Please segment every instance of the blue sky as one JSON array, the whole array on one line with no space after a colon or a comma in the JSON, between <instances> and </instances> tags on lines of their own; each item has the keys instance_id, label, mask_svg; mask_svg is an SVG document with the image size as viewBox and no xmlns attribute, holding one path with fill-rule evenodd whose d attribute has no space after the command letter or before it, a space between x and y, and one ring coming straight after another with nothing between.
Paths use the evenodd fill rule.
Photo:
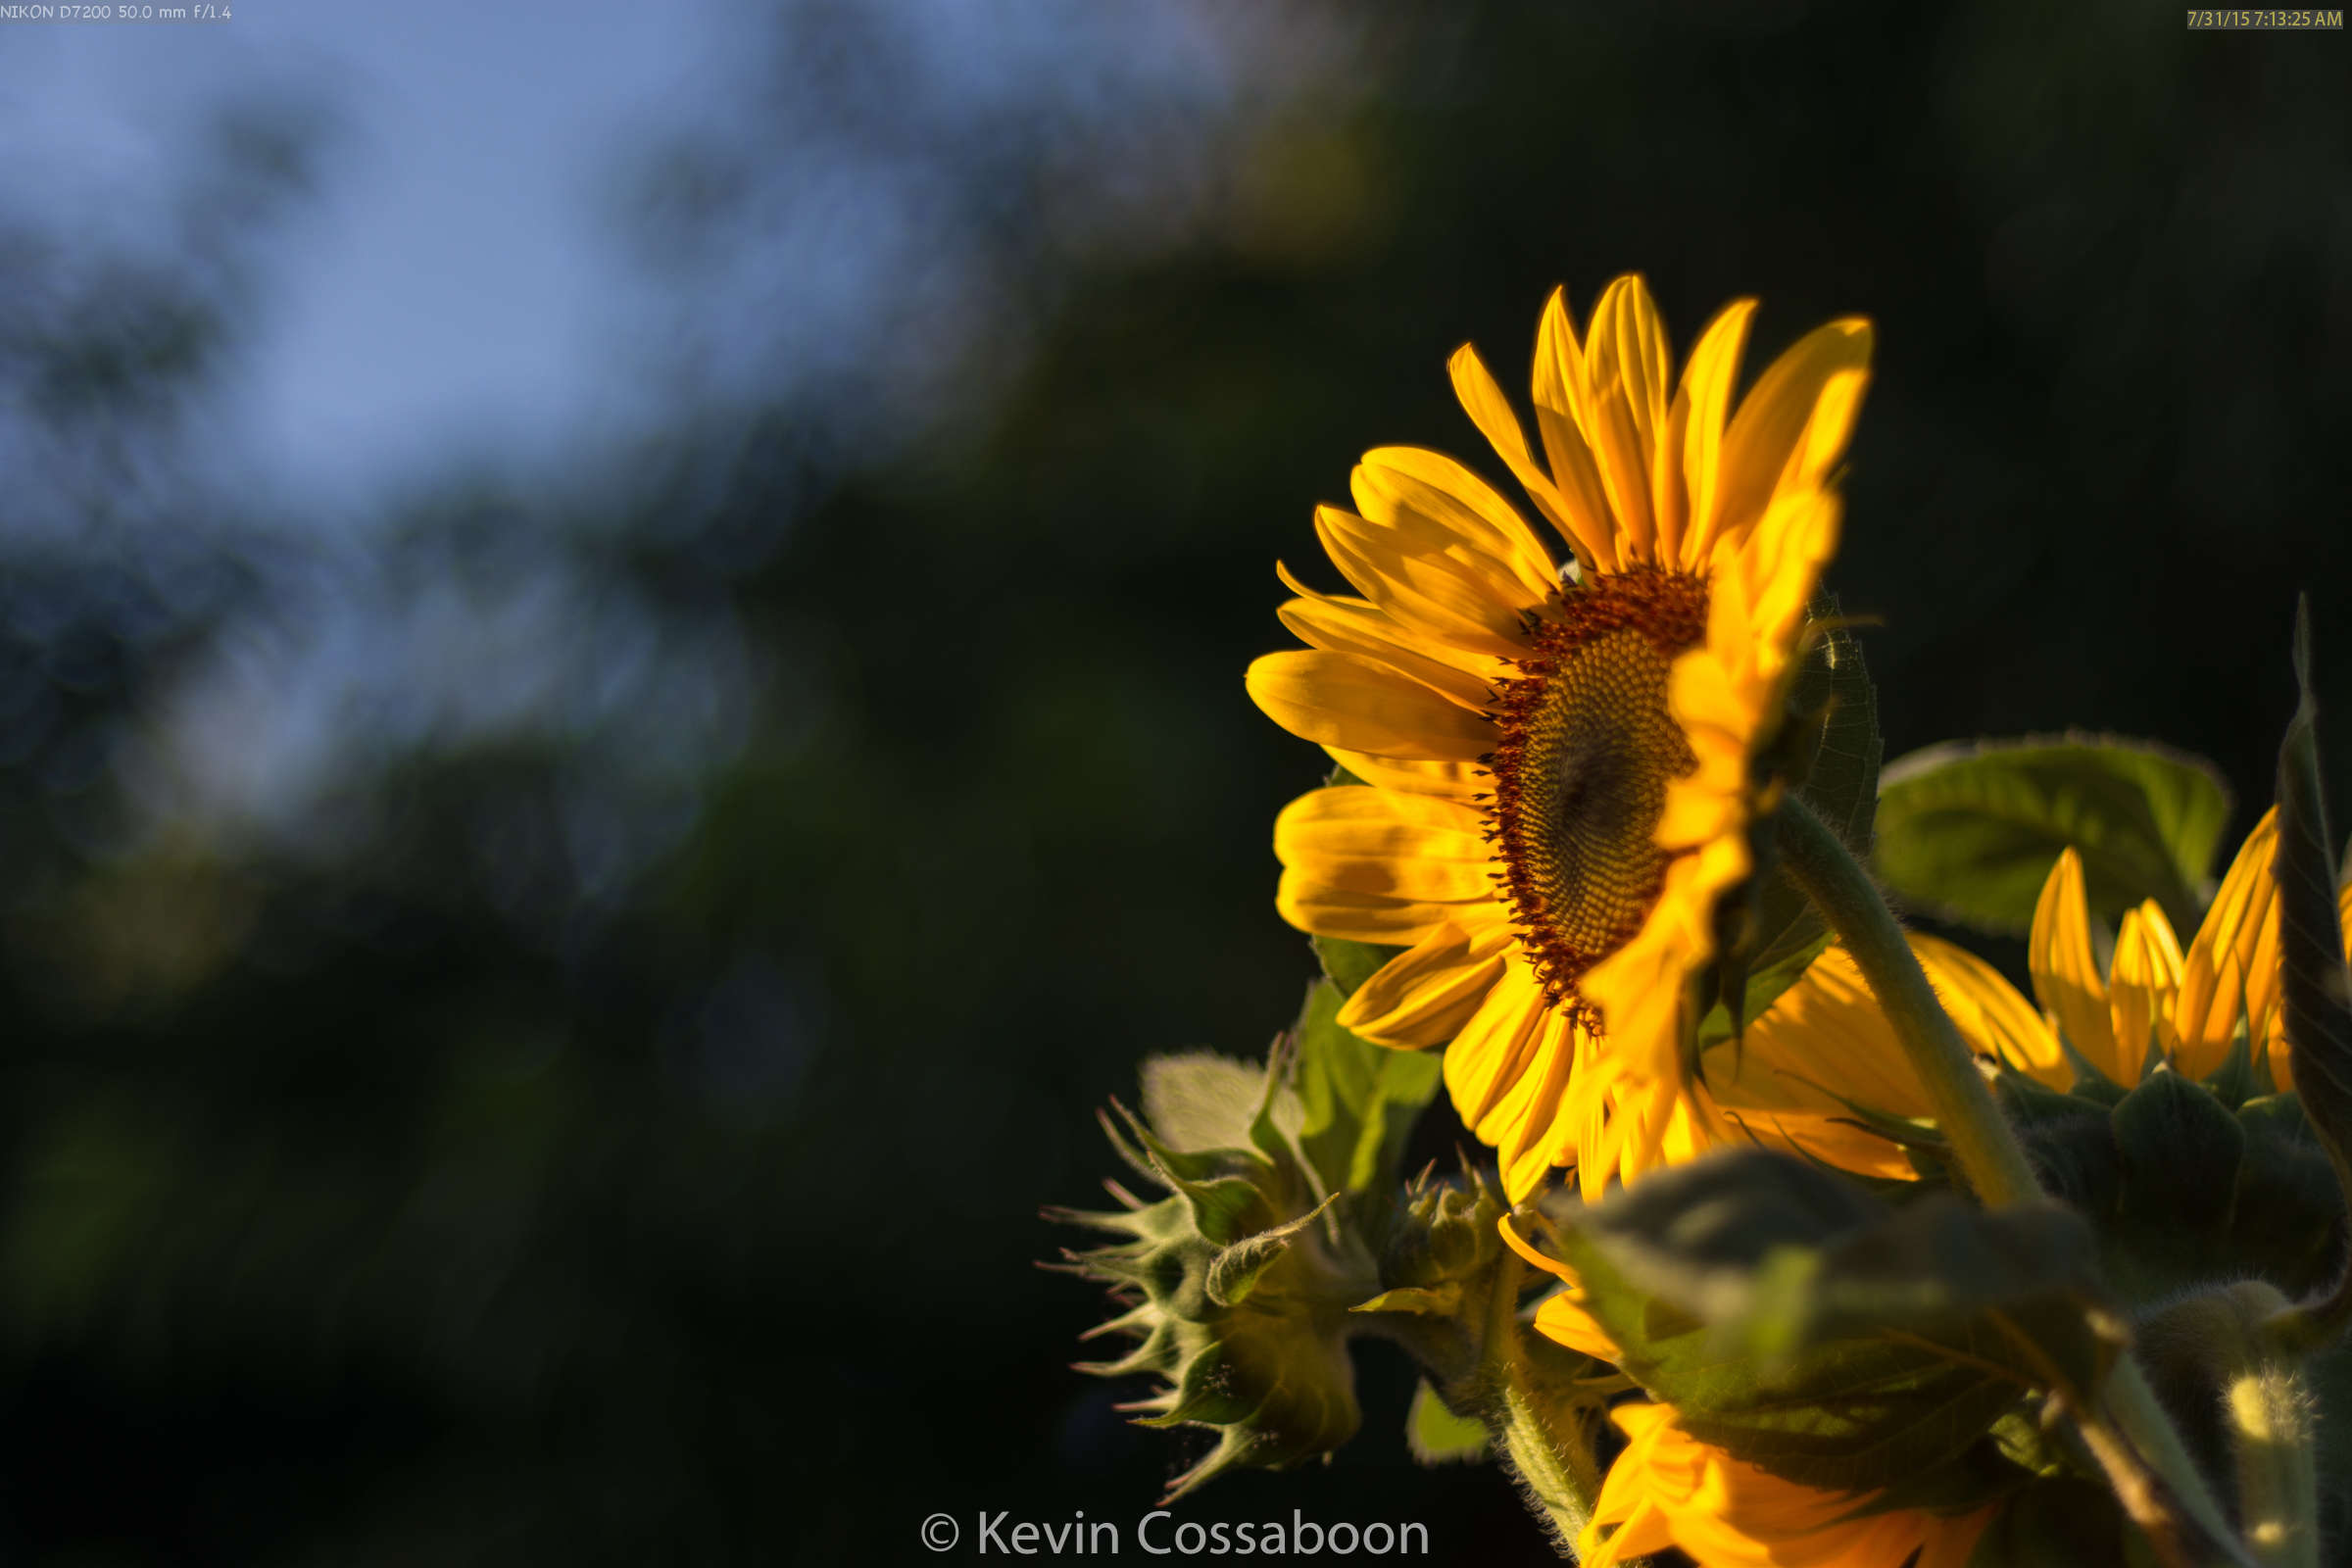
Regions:
<instances>
[{"instance_id":1,"label":"blue sky","mask_svg":"<svg viewBox=\"0 0 2352 1568\"><path fill-rule=\"evenodd\" d=\"M173 167L172 144L212 106L247 88L317 90L342 122L317 201L275 249L256 342L228 415L255 461L295 491L351 501L431 455L534 449L583 420L631 412L612 369L613 332L633 285L612 245L602 181L634 139L656 134L707 85L722 37L713 4L557 4L550 0L404 0L398 5L236 3L233 22L205 25L12 24L0 36L0 122L15 146L44 149L15 170L73 222L102 221L109 206L154 200Z\"/></svg>"},{"instance_id":2,"label":"blue sky","mask_svg":"<svg viewBox=\"0 0 2352 1568\"><path fill-rule=\"evenodd\" d=\"M316 584L263 624L231 628L172 701L155 793L208 818L290 818L391 754L480 735L645 719L690 730L618 746L619 755L680 763L734 746L749 673L729 625L676 626L545 562L498 594L380 570L372 522L454 472L504 476L526 503L611 478L594 467L673 408L797 397L807 417L858 444L917 440L956 394L959 364L1008 375L1019 363L1021 314L1049 287L1059 258L1104 242L1132 251L1185 241L1224 160L1247 156L1249 127L1321 47L1284 9L1161 0L846 0L827 27L782 31L746 0L403 0L234 5L234 21L212 24L0 24L0 133L17 152L3 198L58 237L169 242L196 138L216 110L259 97L309 98L331 120L316 195L283 231L256 235L264 286L228 384L193 414L210 483L231 485L240 522L277 517L317 538ZM624 243L620 193L636 161L683 136L716 149L746 197L683 271L651 269ZM1032 204L1021 247L989 240L1006 189Z\"/></svg>"}]
</instances>

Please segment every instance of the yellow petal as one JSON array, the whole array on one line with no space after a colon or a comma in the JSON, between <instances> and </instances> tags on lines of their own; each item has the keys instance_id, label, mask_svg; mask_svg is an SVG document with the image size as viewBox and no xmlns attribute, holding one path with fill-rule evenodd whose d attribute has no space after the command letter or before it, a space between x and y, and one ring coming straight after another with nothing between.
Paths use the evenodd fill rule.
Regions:
<instances>
[{"instance_id":1,"label":"yellow petal","mask_svg":"<svg viewBox=\"0 0 2352 1568\"><path fill-rule=\"evenodd\" d=\"M1421 448L1395 446L1368 451L1358 470L1359 501L1367 517L1383 516L1401 510L1417 513L1452 530L1509 569L1534 602L1541 602L1559 586L1558 566L1533 530L1511 506L1477 474L1449 457Z\"/></svg>"},{"instance_id":2,"label":"yellow petal","mask_svg":"<svg viewBox=\"0 0 2352 1568\"><path fill-rule=\"evenodd\" d=\"M1828 485L1849 442L1869 380L1866 370L1842 370L1831 376L1819 395L1812 416L1790 455L1777 487L1781 493L1791 493Z\"/></svg>"},{"instance_id":3,"label":"yellow petal","mask_svg":"<svg viewBox=\"0 0 2352 1568\"><path fill-rule=\"evenodd\" d=\"M1817 328L1773 362L1741 403L1725 436L1715 526L1719 537L1736 537L1760 518L1801 446L1813 467L1824 467L1844 439L1859 388L1842 382L1836 401L1849 421L1847 426L1815 428L1815 417L1833 381L1845 372L1867 373L1872 350L1872 329L1866 320L1848 318Z\"/></svg>"},{"instance_id":4,"label":"yellow petal","mask_svg":"<svg viewBox=\"0 0 2352 1568\"><path fill-rule=\"evenodd\" d=\"M1711 942L1694 952L1676 942L1677 931L1660 928L1659 911L1653 910L1648 926L1585 973L1578 990L1600 1010L1611 1057L1644 1080L1677 1077L1689 976L1712 957ZM1669 885L1690 857L1669 865Z\"/></svg>"},{"instance_id":5,"label":"yellow petal","mask_svg":"<svg viewBox=\"0 0 2352 1568\"><path fill-rule=\"evenodd\" d=\"M1678 561L1687 569L1699 569L1706 564L1716 539L1725 425L1748 327L1756 308L1754 300L1740 300L1724 309L1703 331L1686 368L1680 399L1688 400L1689 412L1680 455L1688 495L1689 521Z\"/></svg>"},{"instance_id":6,"label":"yellow petal","mask_svg":"<svg viewBox=\"0 0 2352 1568\"><path fill-rule=\"evenodd\" d=\"M1615 380L1594 387L1588 396L1592 419L1583 432L1595 461L1599 478L1617 525L1617 551L1622 568L1656 561L1655 522L1650 491L1650 466L1632 416L1627 394Z\"/></svg>"},{"instance_id":7,"label":"yellow petal","mask_svg":"<svg viewBox=\"0 0 2352 1568\"><path fill-rule=\"evenodd\" d=\"M1667 414L1666 395L1670 368L1663 325L1640 276L1629 273L1610 282L1595 307L1592 336L1585 354L1586 392L1579 421L1585 440L1598 462L1599 476L1618 524L1620 564L1655 560L1656 517L1652 503L1653 452Z\"/></svg>"},{"instance_id":8,"label":"yellow petal","mask_svg":"<svg viewBox=\"0 0 2352 1568\"><path fill-rule=\"evenodd\" d=\"M1312 875L1295 868L1283 871L1276 893L1277 910L1286 921L1311 934L1384 945L1413 946L1445 928L1476 920L1477 908L1458 902L1417 902L1382 894L1335 888L1317 881Z\"/></svg>"},{"instance_id":9,"label":"yellow petal","mask_svg":"<svg viewBox=\"0 0 2352 1568\"><path fill-rule=\"evenodd\" d=\"M1545 1298L1539 1306L1535 1322L1538 1332L1563 1347L1599 1360L1610 1361L1619 1351L1596 1320L1570 1293L1560 1293Z\"/></svg>"},{"instance_id":10,"label":"yellow petal","mask_svg":"<svg viewBox=\"0 0 2352 1568\"><path fill-rule=\"evenodd\" d=\"M1690 410L1688 396L1677 394L1651 455L1650 494L1655 512L1655 559L1662 564L1679 565L1687 528L1689 501L1682 461Z\"/></svg>"},{"instance_id":11,"label":"yellow petal","mask_svg":"<svg viewBox=\"0 0 2352 1568\"><path fill-rule=\"evenodd\" d=\"M1533 379L1533 394L1538 423L1556 492L1566 514L1565 530L1581 551L1604 572L1621 569L1617 525L1606 496L1592 452L1583 431L1586 374L1583 354L1567 312L1564 290L1555 290L1549 298L1540 325Z\"/></svg>"},{"instance_id":12,"label":"yellow petal","mask_svg":"<svg viewBox=\"0 0 2352 1568\"><path fill-rule=\"evenodd\" d=\"M1562 1102L1575 1062L1580 1026L1563 1014L1546 1008L1536 1026L1532 1054L1500 1101L1476 1129L1483 1140L1494 1144L1505 1196L1514 1203L1529 1200L1553 1167L1576 1159L1574 1130L1561 1116Z\"/></svg>"},{"instance_id":13,"label":"yellow petal","mask_svg":"<svg viewBox=\"0 0 2352 1568\"><path fill-rule=\"evenodd\" d=\"M1901 1044L1847 949L1829 948L1748 1027L1741 1041L1719 1046L1703 1060L1708 1081L1727 1109L1843 1113L1845 1101L1901 1118L1927 1118L1935 1112ZM2062 1085L2066 1080L2054 1039L2028 1003L1987 964L1931 935L1912 933L1909 944L1964 1039L1978 1054L2010 1062Z\"/></svg>"},{"instance_id":14,"label":"yellow petal","mask_svg":"<svg viewBox=\"0 0 2352 1568\"><path fill-rule=\"evenodd\" d=\"M1315 511L1316 530L1335 565L1370 601L1407 627L1492 657L1512 659L1526 652L1520 628L1520 612L1533 603L1510 577L1459 547L1451 535L1416 518L1409 526L1379 525L1339 508L1324 506Z\"/></svg>"},{"instance_id":15,"label":"yellow petal","mask_svg":"<svg viewBox=\"0 0 2352 1568\"><path fill-rule=\"evenodd\" d=\"M1489 1144L1497 1142L1500 1125L1489 1122L1490 1116L1535 1053L1537 1033L1548 1008L1525 964L1509 963L1481 1005L1446 1049L1444 1067L1448 1091L1464 1123Z\"/></svg>"},{"instance_id":16,"label":"yellow petal","mask_svg":"<svg viewBox=\"0 0 2352 1568\"><path fill-rule=\"evenodd\" d=\"M1292 651L1261 656L1249 666L1245 686L1263 711L1291 733L1318 744L1396 759L1474 762L1496 744L1494 725L1381 663L1352 654L1316 651Z\"/></svg>"},{"instance_id":17,"label":"yellow petal","mask_svg":"<svg viewBox=\"0 0 2352 1568\"><path fill-rule=\"evenodd\" d=\"M1509 1249L1534 1268L1548 1273L1572 1285L1579 1283L1576 1274L1566 1263L1539 1250L1519 1228L1519 1218L1510 1212L1497 1217L1497 1231Z\"/></svg>"},{"instance_id":18,"label":"yellow petal","mask_svg":"<svg viewBox=\"0 0 2352 1568\"><path fill-rule=\"evenodd\" d=\"M2132 1056L2130 1079L2124 1076L2110 1013L2108 989L2092 951L2082 865L2079 855L2071 846L2060 855L2039 897L2029 939L2029 964L2036 998L2075 1049L2098 1069L2119 1082L2136 1081L2139 1056Z\"/></svg>"},{"instance_id":19,"label":"yellow petal","mask_svg":"<svg viewBox=\"0 0 2352 1568\"><path fill-rule=\"evenodd\" d=\"M1472 712L1485 712L1494 702L1492 682L1455 666L1454 661L1466 656L1449 648L1449 659L1444 662L1422 651L1432 643L1407 631L1375 607L1360 608L1328 598L1300 599L1285 603L1276 612L1283 624L1309 646L1326 651L1358 655L1385 664ZM1486 661L1499 674L1504 669L1497 661Z\"/></svg>"},{"instance_id":20,"label":"yellow petal","mask_svg":"<svg viewBox=\"0 0 2352 1568\"><path fill-rule=\"evenodd\" d=\"M1611 281L1596 304L1589 375L1594 385L1613 379L1623 385L1629 412L1645 455L1653 447L1667 416L1673 359L1664 322L1641 275L1633 272Z\"/></svg>"},{"instance_id":21,"label":"yellow petal","mask_svg":"<svg viewBox=\"0 0 2352 1568\"><path fill-rule=\"evenodd\" d=\"M1504 392L1470 344L1464 344L1450 357L1448 368L1456 393L1466 412L1547 520L1573 543L1576 537L1555 485L1534 459L1522 426Z\"/></svg>"},{"instance_id":22,"label":"yellow petal","mask_svg":"<svg viewBox=\"0 0 2352 1568\"><path fill-rule=\"evenodd\" d=\"M1439 1046L1451 1039L1472 1017L1511 958L1516 940L1497 907L1493 921L1442 928L1405 953L1396 956L1362 983L1338 1011L1341 1026L1375 1044L1408 1050Z\"/></svg>"},{"instance_id":23,"label":"yellow petal","mask_svg":"<svg viewBox=\"0 0 2352 1568\"><path fill-rule=\"evenodd\" d=\"M1964 1515L1943 1515L1911 1508L1870 1506L1879 1494L1833 1492L1780 1479L1686 1433L1670 1405L1637 1402L1616 1405L1609 1413L1629 1441L1613 1463L1576 1546L1587 1568L1602 1568L1673 1546L1710 1568L1886 1568L1899 1563L1921 1568L1963 1568L1998 1508L1990 1504Z\"/></svg>"},{"instance_id":24,"label":"yellow petal","mask_svg":"<svg viewBox=\"0 0 2352 1568\"><path fill-rule=\"evenodd\" d=\"M1634 1076L1620 1071L1591 1071L1592 1063L1579 1063L1583 1081L1572 1098L1584 1102L1585 1115L1576 1119L1577 1137L1567 1152L1576 1162L1581 1197L1589 1202L1601 1200L1610 1180L1630 1184L1663 1165L1690 1162L1708 1150L1731 1141L1735 1130L1703 1083L1685 1084L1674 1078ZM1596 1081L1603 1083L1604 1112L1595 1119L1590 1108ZM1618 1068L1612 1059L1605 1069Z\"/></svg>"},{"instance_id":25,"label":"yellow petal","mask_svg":"<svg viewBox=\"0 0 2352 1568\"><path fill-rule=\"evenodd\" d=\"M1475 797L1491 790L1493 781L1487 770L1473 763L1383 758L1325 745L1324 751L1340 765L1367 784L1403 793L1431 795L1468 803Z\"/></svg>"},{"instance_id":26,"label":"yellow petal","mask_svg":"<svg viewBox=\"0 0 2352 1568\"><path fill-rule=\"evenodd\" d=\"M1938 998L1964 1039L1978 1054L2001 1062L2053 1087L2066 1088L2074 1075L2043 1016L1996 969L1973 954L1934 936L1914 932L1908 940Z\"/></svg>"},{"instance_id":27,"label":"yellow petal","mask_svg":"<svg viewBox=\"0 0 2352 1568\"><path fill-rule=\"evenodd\" d=\"M1437 797L1396 794L1363 785L1317 789L1288 805L1276 818L1273 843L1280 862L1319 887L1357 893L1382 894L1408 903L1494 902L1494 851L1484 838L1484 817L1466 807Z\"/></svg>"},{"instance_id":28,"label":"yellow petal","mask_svg":"<svg viewBox=\"0 0 2352 1568\"><path fill-rule=\"evenodd\" d=\"M2131 1076L2117 1079L2126 1085L2136 1082L2152 1039L2163 1057L2170 1059L2177 1042L2171 1019L2183 966L2176 937L2160 906L2151 899L2123 916L2110 974L2110 1012L2118 1054Z\"/></svg>"},{"instance_id":29,"label":"yellow petal","mask_svg":"<svg viewBox=\"0 0 2352 1568\"><path fill-rule=\"evenodd\" d=\"M2275 807L2256 824L2233 860L2183 957L2180 987L2173 1014L2179 1045L2178 1069L2193 1077L2203 1078L2222 1066L2241 1015L2250 1021L2250 1043L2259 1050L2267 1044L2266 1029L2278 997L2279 956L2276 885L2273 874L2277 831Z\"/></svg>"}]
</instances>

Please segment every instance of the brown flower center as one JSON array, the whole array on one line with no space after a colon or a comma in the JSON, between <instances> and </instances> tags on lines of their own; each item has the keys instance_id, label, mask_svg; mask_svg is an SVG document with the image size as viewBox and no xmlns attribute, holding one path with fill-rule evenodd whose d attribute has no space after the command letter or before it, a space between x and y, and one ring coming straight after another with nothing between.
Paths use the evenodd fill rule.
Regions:
<instances>
[{"instance_id":1,"label":"brown flower center","mask_svg":"<svg viewBox=\"0 0 2352 1568\"><path fill-rule=\"evenodd\" d=\"M1675 658L1703 637L1707 600L1704 578L1655 566L1640 566L1559 591L1534 619L1531 655L1516 662L1521 674L1500 682L1494 716L1502 738L1487 763L1494 778L1490 836L1499 849L1501 889L1513 906L1521 941L1553 1005L1583 1006L1574 990L1580 976L1639 932L1659 896L1668 858L1653 842L1669 782L1695 766L1694 754L1667 708L1668 674Z\"/></svg>"}]
</instances>

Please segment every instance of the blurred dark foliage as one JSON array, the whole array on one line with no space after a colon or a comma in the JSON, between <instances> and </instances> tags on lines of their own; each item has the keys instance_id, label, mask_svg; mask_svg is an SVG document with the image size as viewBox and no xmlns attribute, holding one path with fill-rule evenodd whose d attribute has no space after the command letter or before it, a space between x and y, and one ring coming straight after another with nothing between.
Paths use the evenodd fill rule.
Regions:
<instances>
[{"instance_id":1,"label":"blurred dark foliage","mask_svg":"<svg viewBox=\"0 0 2352 1568\"><path fill-rule=\"evenodd\" d=\"M1128 1428L1105 1388L1064 1369L1099 1303L1029 1264L1059 1244L1035 1206L1087 1200L1111 1162L1091 1116L1160 1047L1255 1053L1294 1010L1312 960L1271 912L1270 816L1321 764L1248 707L1242 665L1277 645L1275 556L1327 583L1307 519L1369 445L1435 444L1495 471L1446 391L1445 355L1474 337L1499 368L1525 365L1544 291L1643 270L1682 341L1735 294L1766 301L1751 368L1819 319L1861 311L1882 333L1835 584L1867 632L1891 755L1948 736L2090 726L2157 737L2215 758L2258 813L2292 693L2285 649L2294 594L2315 596L2322 699L2352 700L2344 497L2352 481L2352 77L2327 35L2188 35L2166 10L2080 7L1404 7L1348 13L1350 64L1195 173L1176 217L1090 175L1091 235L1045 245L1054 170L1106 115L1006 107L943 135L919 93L885 97L903 44L852 6L792 10L769 45L799 64L744 106L741 143L680 142L627 176L649 263L681 270L754 244L768 150L823 137L898 160L913 145L990 265L865 352L918 365L945 314L994 309L952 347L953 433L858 452L841 401L906 391L853 355L817 387L688 404L606 484L430 488L356 575L326 547L179 505L180 429L251 318L255 234L312 176L302 117L231 122L167 230L178 270L98 243L12 230L0 351L12 481L0 658L0 842L7 851L0 1557L24 1563L908 1560L924 1514L1137 1518L1183 1463L1185 1440ZM159 713L223 649L271 664L293 629L457 593L503 603L548 586L574 647L529 723L463 724L399 687L340 720L360 758L290 838L189 826L140 794ZM1446 1562L1549 1560L1507 1484L1490 1469L1404 1474L1405 1367L1366 1351L1367 1428L1331 1469L1219 1481L1194 1518L1421 1519ZM2334 777L2352 778L2352 728L2322 719ZM744 711L692 716L728 681ZM456 685L496 685L497 644Z\"/></svg>"}]
</instances>

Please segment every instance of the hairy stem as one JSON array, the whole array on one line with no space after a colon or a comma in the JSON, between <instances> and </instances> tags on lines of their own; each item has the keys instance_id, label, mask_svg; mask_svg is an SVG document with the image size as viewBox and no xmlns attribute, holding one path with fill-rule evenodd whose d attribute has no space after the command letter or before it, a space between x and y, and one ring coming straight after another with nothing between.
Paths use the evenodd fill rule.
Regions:
<instances>
[{"instance_id":1,"label":"hairy stem","mask_svg":"<svg viewBox=\"0 0 2352 1568\"><path fill-rule=\"evenodd\" d=\"M1485 1337L1485 1400L1489 1428L1531 1503L1549 1523L1559 1554L1573 1558L1575 1543L1591 1518L1600 1482L1596 1456L1582 1423L1588 1412L1540 1396L1521 1337L1516 1306L1526 1265L1507 1250L1497 1261ZM1561 1419L1575 1424L1573 1430L1560 1431Z\"/></svg>"},{"instance_id":2,"label":"hairy stem","mask_svg":"<svg viewBox=\"0 0 2352 1568\"><path fill-rule=\"evenodd\" d=\"M1998 1107L1971 1051L1944 1010L1878 888L1841 841L1800 799L1790 796L1779 810L1779 841L1789 875L1820 909L1854 959L1902 1043L1965 1178L1989 1207L2035 1201L2043 1196L2024 1151Z\"/></svg>"},{"instance_id":3,"label":"hairy stem","mask_svg":"<svg viewBox=\"0 0 2352 1568\"><path fill-rule=\"evenodd\" d=\"M1941 1130L1965 1179L1988 1207L2039 1201L2044 1198L2022 1145L2001 1112L1971 1051L1940 1004L1881 892L1844 844L1799 798L1790 795L1778 810L1779 844L1787 871L1820 910L1855 960L1925 1088ZM2120 1359L2100 1398L2119 1432L2163 1484L2162 1492L2190 1516L2200 1533L2243 1560L2226 1518L2138 1365L2128 1356Z\"/></svg>"},{"instance_id":4,"label":"hairy stem","mask_svg":"<svg viewBox=\"0 0 2352 1568\"><path fill-rule=\"evenodd\" d=\"M2274 1286L2251 1280L2177 1303L2164 1314L2166 1339L2199 1370L2218 1397L2234 1463L2244 1537L2256 1560L2267 1568L2319 1568L2318 1502L2313 1400L2300 1370L2296 1346L2282 1344L2276 1330L2286 1301Z\"/></svg>"}]
</instances>

